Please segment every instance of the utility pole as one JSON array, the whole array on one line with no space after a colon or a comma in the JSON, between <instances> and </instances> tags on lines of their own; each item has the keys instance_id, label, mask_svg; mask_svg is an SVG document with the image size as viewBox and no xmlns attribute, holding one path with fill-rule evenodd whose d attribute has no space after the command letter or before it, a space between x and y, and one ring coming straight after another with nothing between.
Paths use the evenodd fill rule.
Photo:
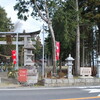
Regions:
<instances>
[{"instance_id":1,"label":"utility pole","mask_svg":"<svg viewBox=\"0 0 100 100\"><path fill-rule=\"evenodd\" d=\"M76 75L79 75L80 65L80 34L79 21L79 17L78 10L79 12L78 4L78 0L76 0L76 5L77 19L77 27L76 40L76 59L75 63Z\"/></svg>"},{"instance_id":2,"label":"utility pole","mask_svg":"<svg viewBox=\"0 0 100 100\"><path fill-rule=\"evenodd\" d=\"M17 57L16 61L17 59L16 67L17 71L19 69L18 66L19 68L18 64L19 65L18 52L18 31L16 34L16 59Z\"/></svg>"},{"instance_id":3,"label":"utility pole","mask_svg":"<svg viewBox=\"0 0 100 100\"><path fill-rule=\"evenodd\" d=\"M42 61L42 78L44 78L44 23L43 25L43 48Z\"/></svg>"}]
</instances>

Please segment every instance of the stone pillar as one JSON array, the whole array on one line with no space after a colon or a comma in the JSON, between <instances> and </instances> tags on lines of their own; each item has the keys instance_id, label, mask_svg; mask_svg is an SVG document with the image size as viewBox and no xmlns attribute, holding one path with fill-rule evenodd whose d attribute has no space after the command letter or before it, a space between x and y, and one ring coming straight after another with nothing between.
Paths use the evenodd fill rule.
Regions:
<instances>
[{"instance_id":1,"label":"stone pillar","mask_svg":"<svg viewBox=\"0 0 100 100\"><path fill-rule=\"evenodd\" d=\"M68 78L73 78L72 71L72 65L73 65L72 61L74 60L71 56L71 54L69 54L69 57L65 59L67 62L67 64L66 64L68 67L68 76L67 74Z\"/></svg>"},{"instance_id":2,"label":"stone pillar","mask_svg":"<svg viewBox=\"0 0 100 100\"><path fill-rule=\"evenodd\" d=\"M26 65L27 53L27 49L24 49L24 67ZM24 47L26 47L28 41L27 38L29 37L24 37Z\"/></svg>"},{"instance_id":3,"label":"stone pillar","mask_svg":"<svg viewBox=\"0 0 100 100\"><path fill-rule=\"evenodd\" d=\"M99 79L100 77L100 54L97 59L97 75L96 75Z\"/></svg>"}]
</instances>

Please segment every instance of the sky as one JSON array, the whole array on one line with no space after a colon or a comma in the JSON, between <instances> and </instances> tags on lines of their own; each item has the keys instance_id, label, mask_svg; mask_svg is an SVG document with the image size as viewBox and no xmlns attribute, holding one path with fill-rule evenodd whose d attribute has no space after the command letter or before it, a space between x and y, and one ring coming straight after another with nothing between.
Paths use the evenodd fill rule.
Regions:
<instances>
[{"instance_id":1,"label":"sky","mask_svg":"<svg viewBox=\"0 0 100 100\"><path fill-rule=\"evenodd\" d=\"M21 23L20 28L27 29L26 30L27 32L31 32L40 30L41 28L42 30L43 22L38 21L32 18L33 17L28 17L30 18L26 21L19 20L17 17L17 12L16 10L15 12L13 7L16 3L16 0L0 0L0 6L4 8L7 14L7 17L10 18L11 18L12 23L16 24L17 23ZM43 41L43 37L42 39L43 35L42 34L43 32L40 33L41 42ZM22 31L23 30L19 29L18 31Z\"/></svg>"}]
</instances>

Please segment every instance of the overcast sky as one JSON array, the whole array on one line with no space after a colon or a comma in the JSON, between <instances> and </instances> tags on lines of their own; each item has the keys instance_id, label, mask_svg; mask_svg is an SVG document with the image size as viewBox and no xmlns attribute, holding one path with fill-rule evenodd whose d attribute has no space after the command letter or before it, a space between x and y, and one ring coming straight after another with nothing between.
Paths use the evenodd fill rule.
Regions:
<instances>
[{"instance_id":1,"label":"overcast sky","mask_svg":"<svg viewBox=\"0 0 100 100\"><path fill-rule=\"evenodd\" d=\"M10 20L14 23L15 23L19 22L19 19L17 19L17 12L13 10L15 9L12 7L16 4L16 0L0 0L0 6L4 8L7 14L7 17L12 19ZM30 17L26 22L22 21L20 21L20 22L25 25L22 26L25 26L23 27L29 31L36 31L42 28L43 23L39 22L41 21L36 21L36 20ZM42 34L40 34L41 39L42 38Z\"/></svg>"},{"instance_id":2,"label":"overcast sky","mask_svg":"<svg viewBox=\"0 0 100 100\"><path fill-rule=\"evenodd\" d=\"M13 7L16 3L16 0L0 0L0 6L4 8L7 14L7 16L11 18L12 22L16 22L18 19L17 18L17 14L16 16L17 12L15 11L14 11Z\"/></svg>"}]
</instances>

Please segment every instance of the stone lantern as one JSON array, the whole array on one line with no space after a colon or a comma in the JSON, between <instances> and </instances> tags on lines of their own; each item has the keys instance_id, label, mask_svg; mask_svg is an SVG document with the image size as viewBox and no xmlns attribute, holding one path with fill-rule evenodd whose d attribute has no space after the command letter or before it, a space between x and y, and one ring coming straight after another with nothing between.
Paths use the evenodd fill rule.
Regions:
<instances>
[{"instance_id":1,"label":"stone lantern","mask_svg":"<svg viewBox=\"0 0 100 100\"><path fill-rule=\"evenodd\" d=\"M38 81L38 71L36 67L34 61L33 63L34 58L33 60L34 54L31 52L36 49L35 48L34 46L33 46L31 38L27 38L29 39L27 40L25 45L24 48L24 57L25 55L24 64L24 68L27 69L27 80L26 84L30 85L33 84L37 83Z\"/></svg>"},{"instance_id":2,"label":"stone lantern","mask_svg":"<svg viewBox=\"0 0 100 100\"><path fill-rule=\"evenodd\" d=\"M71 62L75 60L71 57L71 54L69 54L69 57L65 59L67 61L66 65L68 66L68 78L73 78L72 71L72 65L74 64Z\"/></svg>"},{"instance_id":3,"label":"stone lantern","mask_svg":"<svg viewBox=\"0 0 100 100\"><path fill-rule=\"evenodd\" d=\"M34 53L33 55L32 50L36 49L35 48L32 44L32 42L31 38L29 38L26 45L24 47L24 53L25 51L24 55L25 57L24 62L24 66L29 65L30 66L34 66L34 62L32 61L33 59L32 58L34 57Z\"/></svg>"},{"instance_id":4,"label":"stone lantern","mask_svg":"<svg viewBox=\"0 0 100 100\"><path fill-rule=\"evenodd\" d=\"M97 59L97 75L96 75L99 79L100 77L100 54Z\"/></svg>"}]
</instances>

